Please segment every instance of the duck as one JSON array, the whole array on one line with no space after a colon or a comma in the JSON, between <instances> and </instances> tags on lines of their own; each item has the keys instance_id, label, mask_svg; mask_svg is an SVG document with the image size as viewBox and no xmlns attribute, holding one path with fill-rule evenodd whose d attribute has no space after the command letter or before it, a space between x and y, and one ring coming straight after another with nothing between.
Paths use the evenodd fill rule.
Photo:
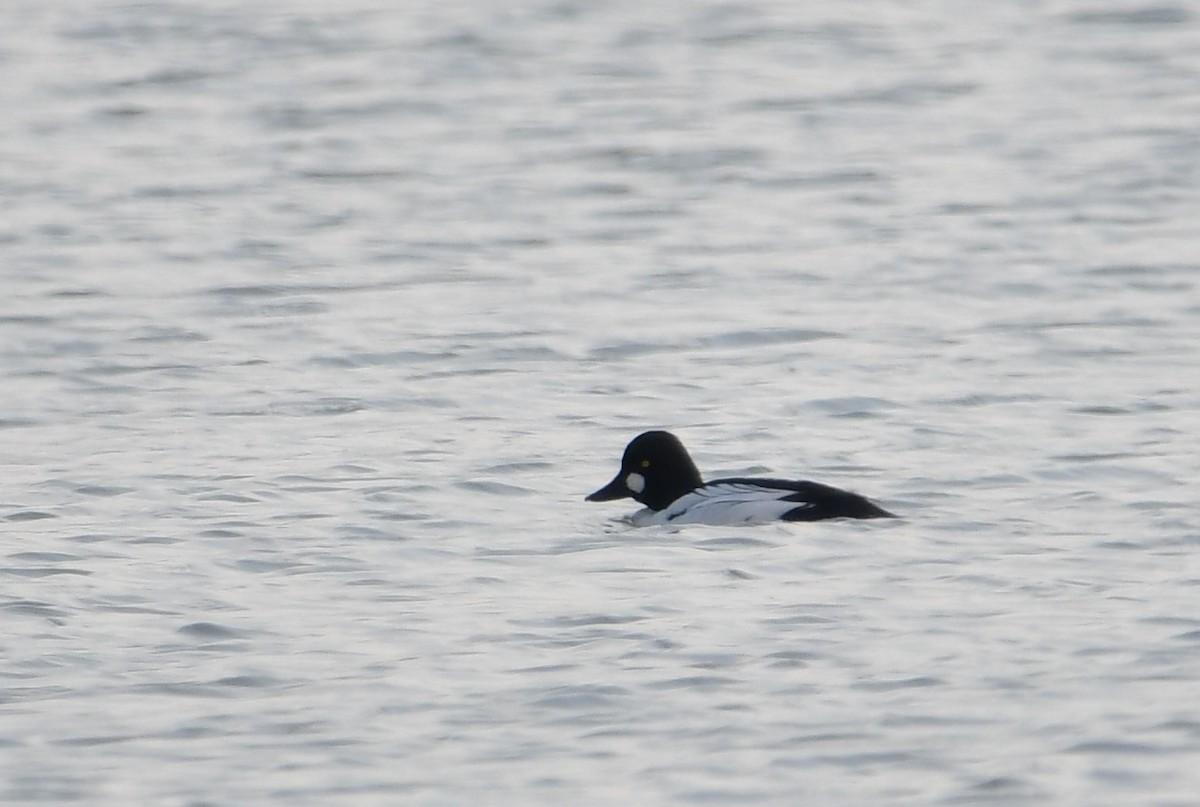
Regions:
<instances>
[{"instance_id":1,"label":"duck","mask_svg":"<svg viewBox=\"0 0 1200 807\"><path fill-rule=\"evenodd\" d=\"M618 473L608 484L584 498L591 503L631 498L645 506L630 517L634 526L704 524L721 526L752 525L774 522L803 522L842 518L868 519L897 517L861 495L817 482L768 478L724 478L705 482L680 439L669 431L653 430L638 435L626 446Z\"/></svg>"}]
</instances>

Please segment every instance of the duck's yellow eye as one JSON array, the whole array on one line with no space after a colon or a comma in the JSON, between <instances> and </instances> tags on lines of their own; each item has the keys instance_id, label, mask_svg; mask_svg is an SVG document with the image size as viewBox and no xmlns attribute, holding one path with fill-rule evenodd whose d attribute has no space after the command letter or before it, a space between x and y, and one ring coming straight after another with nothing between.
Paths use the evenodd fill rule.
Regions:
<instances>
[{"instance_id":1,"label":"duck's yellow eye","mask_svg":"<svg viewBox=\"0 0 1200 807\"><path fill-rule=\"evenodd\" d=\"M641 467L644 469L649 467L651 462L647 459L645 459L641 461Z\"/></svg>"}]
</instances>

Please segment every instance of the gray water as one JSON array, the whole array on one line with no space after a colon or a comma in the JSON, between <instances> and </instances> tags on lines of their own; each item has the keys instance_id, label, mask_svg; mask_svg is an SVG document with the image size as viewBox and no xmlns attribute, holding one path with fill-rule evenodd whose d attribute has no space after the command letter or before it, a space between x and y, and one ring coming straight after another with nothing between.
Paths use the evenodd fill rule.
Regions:
<instances>
[{"instance_id":1,"label":"gray water","mask_svg":"<svg viewBox=\"0 0 1200 807\"><path fill-rule=\"evenodd\" d=\"M1200 804L1200 391L1200 7L1143 0L994 3L910 2L149 3L13 0L0 13L0 463L0 802L97 805L562 804ZM581 497L611 479L626 441L653 426L677 431L707 474L805 477L858 490L904 516L896 522L835 522L750 528L631 529L632 502L585 504Z\"/></svg>"}]
</instances>

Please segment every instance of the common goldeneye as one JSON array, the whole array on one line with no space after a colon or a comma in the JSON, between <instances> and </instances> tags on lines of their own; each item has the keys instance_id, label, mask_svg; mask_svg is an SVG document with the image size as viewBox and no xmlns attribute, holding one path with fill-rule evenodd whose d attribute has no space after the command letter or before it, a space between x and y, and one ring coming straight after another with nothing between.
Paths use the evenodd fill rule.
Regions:
<instances>
[{"instance_id":1,"label":"common goldeneye","mask_svg":"<svg viewBox=\"0 0 1200 807\"><path fill-rule=\"evenodd\" d=\"M705 482L679 439L667 431L648 431L633 439L625 450L619 472L610 483L586 497L586 501L608 501L631 497L647 507L633 514L632 521L637 526L674 524L745 525L778 521L811 521L834 518L878 518L895 516L860 495L818 483L767 478L727 478Z\"/></svg>"}]
</instances>

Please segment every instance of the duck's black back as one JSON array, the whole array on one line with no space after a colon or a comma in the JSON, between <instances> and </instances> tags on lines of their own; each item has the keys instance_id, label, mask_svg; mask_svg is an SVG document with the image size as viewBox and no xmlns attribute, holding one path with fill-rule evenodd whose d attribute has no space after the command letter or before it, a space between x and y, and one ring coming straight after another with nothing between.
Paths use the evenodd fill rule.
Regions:
<instances>
[{"instance_id":1,"label":"duck's black back","mask_svg":"<svg viewBox=\"0 0 1200 807\"><path fill-rule=\"evenodd\" d=\"M835 518L891 518L895 516L859 494L816 482L765 478L732 478L711 481L709 485L721 482L748 484L794 492L790 495L782 496L779 501L797 502L798 507L781 515L781 521L814 521Z\"/></svg>"}]
</instances>

